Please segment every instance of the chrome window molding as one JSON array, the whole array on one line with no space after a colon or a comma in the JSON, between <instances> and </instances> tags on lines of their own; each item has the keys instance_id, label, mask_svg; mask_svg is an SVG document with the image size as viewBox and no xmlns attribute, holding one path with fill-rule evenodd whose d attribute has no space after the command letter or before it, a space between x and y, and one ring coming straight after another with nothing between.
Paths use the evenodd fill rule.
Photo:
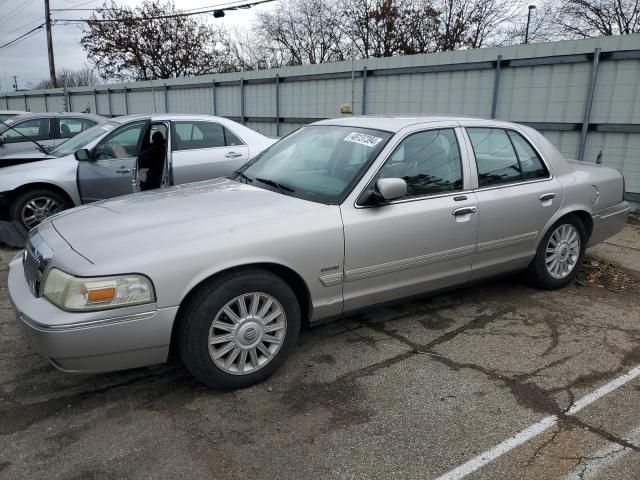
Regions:
<instances>
[{"instance_id":1,"label":"chrome window molding","mask_svg":"<svg viewBox=\"0 0 640 480\"><path fill-rule=\"evenodd\" d=\"M403 199L395 200L385 203L384 202L384 206L400 204L406 203L426 200L435 198L452 197L470 195L474 193L474 190L463 190L459 191L446 192L437 194L427 194L419 196ZM375 205L361 205L357 203L353 206L357 209L379 208ZM359 195L358 200L361 199Z\"/></svg>"}]
</instances>

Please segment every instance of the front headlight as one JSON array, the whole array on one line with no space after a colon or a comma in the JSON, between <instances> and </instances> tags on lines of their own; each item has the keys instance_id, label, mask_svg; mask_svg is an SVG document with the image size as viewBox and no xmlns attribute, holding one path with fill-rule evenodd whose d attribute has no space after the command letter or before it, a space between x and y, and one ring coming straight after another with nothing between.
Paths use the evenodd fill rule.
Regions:
<instances>
[{"instance_id":1,"label":"front headlight","mask_svg":"<svg viewBox=\"0 0 640 480\"><path fill-rule=\"evenodd\" d=\"M86 278L72 276L54 268L47 276L44 289L44 296L54 304L64 310L73 311L88 311L109 309L155 302L155 295L152 283L147 277L133 274L129 275Z\"/></svg>"}]
</instances>

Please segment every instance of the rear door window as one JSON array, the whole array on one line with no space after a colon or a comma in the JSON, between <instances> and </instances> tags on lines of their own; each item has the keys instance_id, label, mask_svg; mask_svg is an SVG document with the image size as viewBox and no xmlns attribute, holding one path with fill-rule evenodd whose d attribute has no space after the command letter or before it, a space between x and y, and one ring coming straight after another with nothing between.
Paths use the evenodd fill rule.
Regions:
<instances>
[{"instance_id":1,"label":"rear door window","mask_svg":"<svg viewBox=\"0 0 640 480\"><path fill-rule=\"evenodd\" d=\"M66 139L71 138L79 133L83 130L83 120L76 118L58 118L58 127L57 138Z\"/></svg>"},{"instance_id":2,"label":"rear door window","mask_svg":"<svg viewBox=\"0 0 640 480\"><path fill-rule=\"evenodd\" d=\"M539 156L533 148L525 138L517 132L510 130L508 134L514 145L521 167L523 179L544 178L549 177L549 172Z\"/></svg>"},{"instance_id":3,"label":"rear door window","mask_svg":"<svg viewBox=\"0 0 640 480\"><path fill-rule=\"evenodd\" d=\"M474 127L466 129L472 144L477 166L479 187L483 187L540 178L549 178L549 172L540 157L530 144L522 135L515 131L498 128L478 128Z\"/></svg>"},{"instance_id":4,"label":"rear door window","mask_svg":"<svg viewBox=\"0 0 640 480\"><path fill-rule=\"evenodd\" d=\"M497 128L466 128L472 144L477 166L479 187L483 187L513 182L522 180L522 171L514 148L505 130Z\"/></svg>"},{"instance_id":5,"label":"rear door window","mask_svg":"<svg viewBox=\"0 0 640 480\"><path fill-rule=\"evenodd\" d=\"M174 138L172 144L173 151L222 147L226 145L225 136L225 130L223 126L214 122L194 122L185 121L181 122L174 122Z\"/></svg>"}]
</instances>

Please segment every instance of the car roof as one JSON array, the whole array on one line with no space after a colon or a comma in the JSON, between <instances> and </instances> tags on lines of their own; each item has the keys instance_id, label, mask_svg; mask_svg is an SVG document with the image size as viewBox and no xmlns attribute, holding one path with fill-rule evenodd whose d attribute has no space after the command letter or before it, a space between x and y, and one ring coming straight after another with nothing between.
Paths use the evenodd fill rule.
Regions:
<instances>
[{"instance_id":1,"label":"car roof","mask_svg":"<svg viewBox=\"0 0 640 480\"><path fill-rule=\"evenodd\" d=\"M72 112L20 112L20 114L10 119L14 122L20 120L34 118L62 118L67 117L92 119L96 121L103 122L107 121L107 118L93 114L89 114Z\"/></svg>"},{"instance_id":2,"label":"car roof","mask_svg":"<svg viewBox=\"0 0 640 480\"><path fill-rule=\"evenodd\" d=\"M361 128L376 129L396 133L405 128L413 125L449 121L460 122L484 120L494 123L505 123L500 121L485 119L478 117L464 116L442 115L405 116L383 115L370 115L365 116L347 117L323 120L314 123L311 125L323 125L346 126Z\"/></svg>"},{"instance_id":3,"label":"car roof","mask_svg":"<svg viewBox=\"0 0 640 480\"><path fill-rule=\"evenodd\" d=\"M20 114L24 114L29 113L25 111L9 110L0 110L0 114L14 114L18 115Z\"/></svg>"},{"instance_id":4,"label":"car roof","mask_svg":"<svg viewBox=\"0 0 640 480\"><path fill-rule=\"evenodd\" d=\"M203 114L192 114L170 113L156 113L152 114L134 114L114 117L109 120L119 123L123 123L135 120L149 120L153 121L174 120L210 121L214 119L220 121L228 122L233 121L227 118L218 116Z\"/></svg>"}]
</instances>

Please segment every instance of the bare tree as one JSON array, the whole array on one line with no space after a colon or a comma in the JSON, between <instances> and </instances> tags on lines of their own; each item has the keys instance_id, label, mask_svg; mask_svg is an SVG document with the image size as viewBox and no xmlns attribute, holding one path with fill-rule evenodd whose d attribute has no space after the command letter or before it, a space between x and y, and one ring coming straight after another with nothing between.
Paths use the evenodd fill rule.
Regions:
<instances>
[{"instance_id":1,"label":"bare tree","mask_svg":"<svg viewBox=\"0 0 640 480\"><path fill-rule=\"evenodd\" d=\"M100 80L91 69L85 67L78 70L73 70L64 68L57 73L57 80L58 86L63 86L65 83L65 76L66 78L67 86L72 87L91 86L100 84ZM38 83L33 89L45 89L54 88L49 78Z\"/></svg>"},{"instance_id":2,"label":"bare tree","mask_svg":"<svg viewBox=\"0 0 640 480\"><path fill-rule=\"evenodd\" d=\"M439 29L437 40L438 50L453 50L461 48L477 48L488 46L502 45L506 43L514 20L517 16L522 3L511 0L435 0L434 7L439 13Z\"/></svg>"},{"instance_id":3,"label":"bare tree","mask_svg":"<svg viewBox=\"0 0 640 480\"><path fill-rule=\"evenodd\" d=\"M256 37L255 41L259 42L271 51L271 57L280 58L279 62L286 65L316 64L341 60L345 59L344 50L344 38L341 26L341 21L334 3L329 0L292 0L285 2L280 2L273 11L262 12L258 15L255 30Z\"/></svg>"},{"instance_id":4,"label":"bare tree","mask_svg":"<svg viewBox=\"0 0 640 480\"><path fill-rule=\"evenodd\" d=\"M436 50L435 37L437 26L437 13L432 7L429 0L342 0L341 7L345 33L352 43L360 58L379 57L385 57L400 54L422 53Z\"/></svg>"},{"instance_id":5,"label":"bare tree","mask_svg":"<svg viewBox=\"0 0 640 480\"><path fill-rule=\"evenodd\" d=\"M116 5L112 0L93 13L81 38L81 43L90 61L103 78L123 80L146 80L179 77L229 71L233 69L225 30L214 27L192 16L179 16L173 1L146 0L136 8Z\"/></svg>"},{"instance_id":6,"label":"bare tree","mask_svg":"<svg viewBox=\"0 0 640 480\"><path fill-rule=\"evenodd\" d=\"M250 31L236 29L231 32L228 40L229 44L228 49L232 57L232 63L240 70L261 70L275 68L279 68L290 63L290 58L287 54L283 54L283 50L278 48L277 44L262 39L254 33Z\"/></svg>"},{"instance_id":7,"label":"bare tree","mask_svg":"<svg viewBox=\"0 0 640 480\"><path fill-rule=\"evenodd\" d=\"M566 36L576 38L584 38L598 36L607 36L640 33L640 0L559 0L553 3L555 14L553 18L554 23Z\"/></svg>"}]
</instances>

